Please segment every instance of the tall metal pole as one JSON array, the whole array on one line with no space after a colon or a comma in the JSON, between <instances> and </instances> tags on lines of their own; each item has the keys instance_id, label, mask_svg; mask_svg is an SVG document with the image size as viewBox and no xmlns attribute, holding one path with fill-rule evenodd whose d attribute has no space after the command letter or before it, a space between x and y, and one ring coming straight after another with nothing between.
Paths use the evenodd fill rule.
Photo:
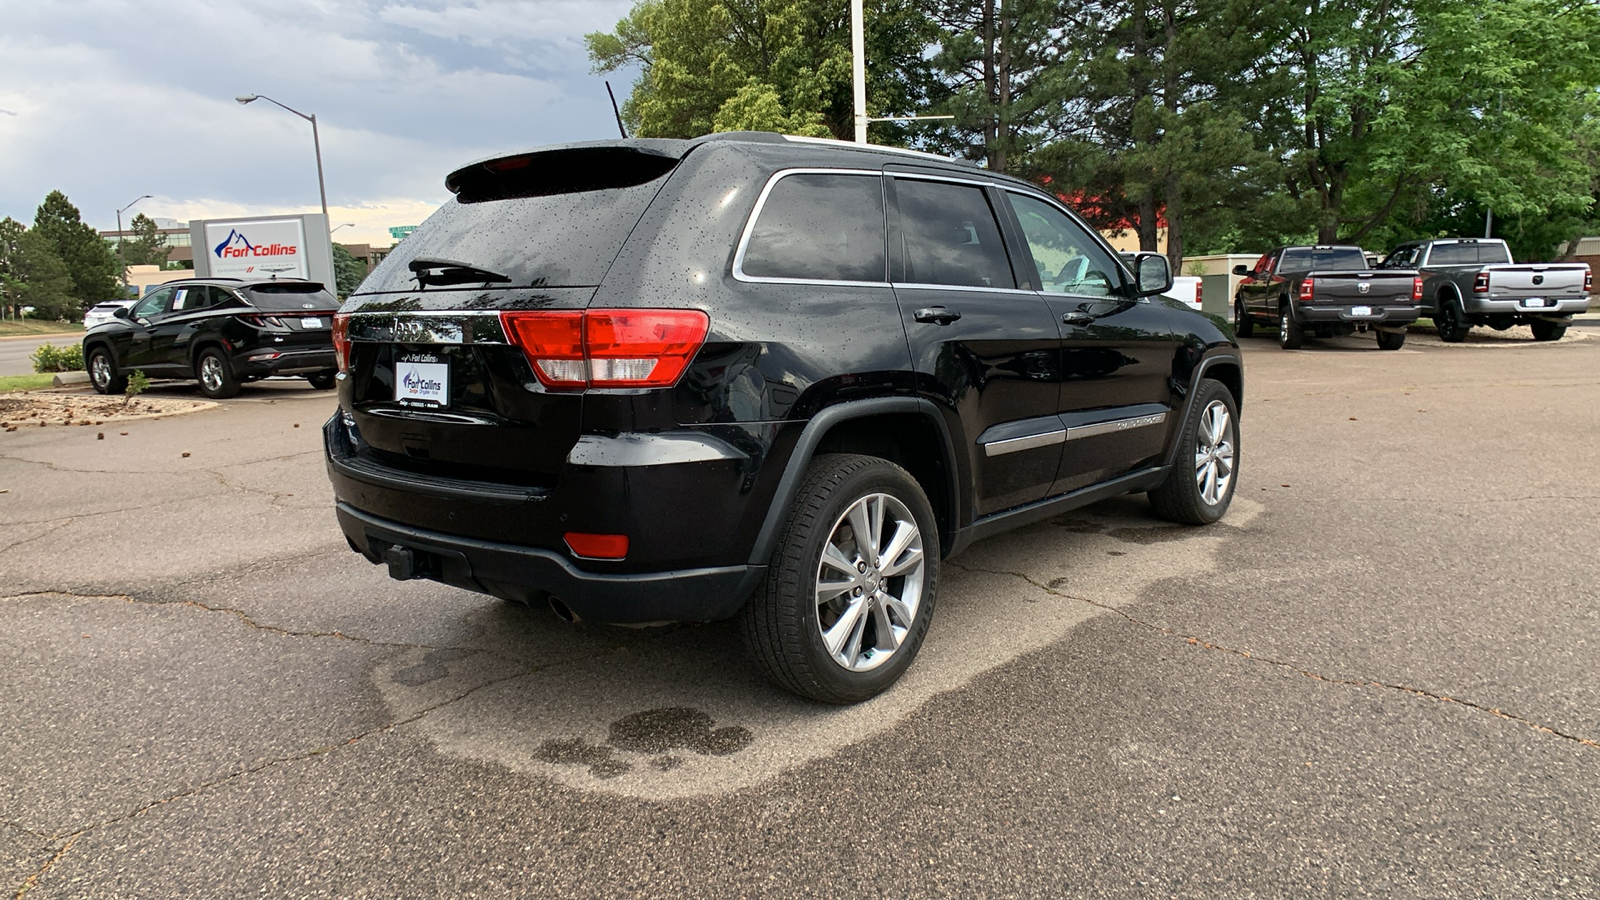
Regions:
<instances>
[{"instance_id":1,"label":"tall metal pole","mask_svg":"<svg viewBox=\"0 0 1600 900\"><path fill-rule=\"evenodd\" d=\"M859 144L867 144L868 118L866 100L866 87L864 67L864 21L863 0L851 0L851 31L853 62L853 81L855 142Z\"/></svg>"},{"instance_id":2,"label":"tall metal pole","mask_svg":"<svg viewBox=\"0 0 1600 900\"><path fill-rule=\"evenodd\" d=\"M121 272L120 280L123 286L127 287L127 265L125 261L124 245L126 236L123 232L121 214L125 211L144 199L149 199L153 195L142 195L117 211L118 255Z\"/></svg>"},{"instance_id":3,"label":"tall metal pole","mask_svg":"<svg viewBox=\"0 0 1600 900\"><path fill-rule=\"evenodd\" d=\"M316 157L322 213L327 226L328 215L322 162L320 152L320 139L315 115L301 112L264 95L251 94L237 96L235 100L242 105L246 105L258 99L266 100L310 122L312 126Z\"/></svg>"}]
</instances>

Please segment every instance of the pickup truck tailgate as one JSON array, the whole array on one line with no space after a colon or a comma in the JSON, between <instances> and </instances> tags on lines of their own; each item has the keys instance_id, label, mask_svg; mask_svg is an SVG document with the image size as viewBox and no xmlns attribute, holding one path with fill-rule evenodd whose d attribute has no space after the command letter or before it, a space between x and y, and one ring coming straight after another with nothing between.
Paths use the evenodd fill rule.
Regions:
<instances>
[{"instance_id":1,"label":"pickup truck tailgate","mask_svg":"<svg viewBox=\"0 0 1600 900\"><path fill-rule=\"evenodd\" d=\"M1367 271L1355 272L1335 272L1313 271L1306 279L1314 284L1311 296L1307 302L1318 304L1346 305L1355 304L1412 304L1415 273L1408 270L1401 272Z\"/></svg>"},{"instance_id":2,"label":"pickup truck tailgate","mask_svg":"<svg viewBox=\"0 0 1600 900\"><path fill-rule=\"evenodd\" d=\"M1556 299L1574 299L1584 296L1585 275L1589 269L1584 263L1571 264L1525 265L1493 265L1484 267L1479 277L1480 286L1483 274L1487 275L1487 292L1492 300L1541 297ZM1479 285L1475 285L1475 293L1483 293Z\"/></svg>"}]
</instances>

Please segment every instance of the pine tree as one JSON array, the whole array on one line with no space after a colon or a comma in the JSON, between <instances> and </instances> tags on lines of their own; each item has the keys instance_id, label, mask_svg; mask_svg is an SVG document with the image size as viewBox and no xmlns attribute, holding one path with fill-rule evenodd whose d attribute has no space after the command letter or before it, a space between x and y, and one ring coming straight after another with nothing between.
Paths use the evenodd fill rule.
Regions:
<instances>
[{"instance_id":1,"label":"pine tree","mask_svg":"<svg viewBox=\"0 0 1600 900\"><path fill-rule=\"evenodd\" d=\"M129 227L132 236L125 236L120 252L123 261L127 266L142 265L154 265L165 268L170 252L166 236L160 233L156 223L142 213L135 215Z\"/></svg>"},{"instance_id":2,"label":"pine tree","mask_svg":"<svg viewBox=\"0 0 1600 900\"><path fill-rule=\"evenodd\" d=\"M78 210L61 191L51 191L36 212L33 231L49 242L57 258L64 263L71 280L70 296L74 297L83 309L116 295L119 267L115 256L96 230L82 222Z\"/></svg>"}]
</instances>

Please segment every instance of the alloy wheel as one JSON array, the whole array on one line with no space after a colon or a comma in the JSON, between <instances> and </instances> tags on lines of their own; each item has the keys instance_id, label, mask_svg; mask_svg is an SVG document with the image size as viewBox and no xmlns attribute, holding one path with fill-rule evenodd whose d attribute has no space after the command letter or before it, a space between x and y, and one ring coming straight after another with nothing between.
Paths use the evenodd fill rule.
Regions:
<instances>
[{"instance_id":1,"label":"alloy wheel","mask_svg":"<svg viewBox=\"0 0 1600 900\"><path fill-rule=\"evenodd\" d=\"M200 376L203 384L209 391L219 391L223 384L223 374L220 361L215 355L207 355L202 359Z\"/></svg>"},{"instance_id":2,"label":"alloy wheel","mask_svg":"<svg viewBox=\"0 0 1600 900\"><path fill-rule=\"evenodd\" d=\"M1202 412L1196 437L1195 462L1196 485L1201 498L1207 505L1215 505L1225 496L1233 476L1235 451L1232 436L1232 418L1225 404L1219 400L1213 400Z\"/></svg>"},{"instance_id":3,"label":"alloy wheel","mask_svg":"<svg viewBox=\"0 0 1600 900\"><path fill-rule=\"evenodd\" d=\"M91 374L95 385L103 392L108 389L112 375L109 360L101 353L94 356L91 363Z\"/></svg>"},{"instance_id":4,"label":"alloy wheel","mask_svg":"<svg viewBox=\"0 0 1600 900\"><path fill-rule=\"evenodd\" d=\"M915 621L923 597L925 566L922 537L913 515L905 504L887 493L874 493L855 501L835 523L825 544L815 579L817 623L825 649L837 664L852 672L867 672L888 662L904 642Z\"/></svg>"}]
</instances>

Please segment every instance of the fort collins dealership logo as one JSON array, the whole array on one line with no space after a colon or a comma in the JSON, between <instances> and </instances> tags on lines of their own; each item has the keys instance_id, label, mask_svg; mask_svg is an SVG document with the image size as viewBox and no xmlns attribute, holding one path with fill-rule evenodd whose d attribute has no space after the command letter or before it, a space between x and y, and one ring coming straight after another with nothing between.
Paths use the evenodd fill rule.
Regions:
<instances>
[{"instance_id":1,"label":"fort collins dealership logo","mask_svg":"<svg viewBox=\"0 0 1600 900\"><path fill-rule=\"evenodd\" d=\"M230 229L229 236L214 248L214 254L220 259L229 259L295 256L298 252L298 247L275 242L260 246L250 243L246 237L236 229Z\"/></svg>"}]
</instances>

